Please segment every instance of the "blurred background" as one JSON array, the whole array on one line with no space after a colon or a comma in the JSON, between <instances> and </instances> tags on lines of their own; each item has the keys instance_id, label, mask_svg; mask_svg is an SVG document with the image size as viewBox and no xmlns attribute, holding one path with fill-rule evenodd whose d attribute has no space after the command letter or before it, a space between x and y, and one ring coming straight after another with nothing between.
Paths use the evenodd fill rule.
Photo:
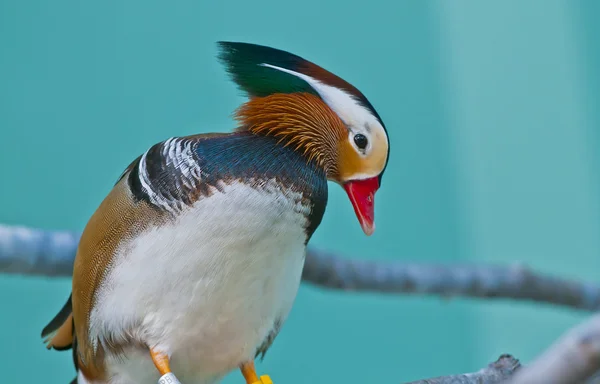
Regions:
<instances>
[{"instance_id":1,"label":"blurred background","mask_svg":"<svg viewBox=\"0 0 600 384\"><path fill-rule=\"evenodd\" d=\"M387 124L391 142L391 159L377 203L377 232L370 238L364 237L341 188L332 188L326 217L311 244L353 258L451 263L456 262L524 263L541 271L570 278L600 281L600 27L600 1L543 0L517 1L359 1L327 2L316 0L288 3L280 1L166 2L153 0L120 2L38 1L0 1L0 223L41 228L81 230L123 169L149 146L171 136L233 129L232 111L244 100L216 61L216 40L232 40L258 43L288 50L312 60L353 83L366 94ZM534 304L329 292L302 285L288 322L259 369L279 384L359 382L394 383L478 369L507 351L527 362L586 314ZM46 352L39 334L42 328L61 308L70 291L70 281L0 275L0 364L5 382L67 384L74 376L70 353ZM224 381L229 384L243 382L236 371Z\"/></svg>"}]
</instances>

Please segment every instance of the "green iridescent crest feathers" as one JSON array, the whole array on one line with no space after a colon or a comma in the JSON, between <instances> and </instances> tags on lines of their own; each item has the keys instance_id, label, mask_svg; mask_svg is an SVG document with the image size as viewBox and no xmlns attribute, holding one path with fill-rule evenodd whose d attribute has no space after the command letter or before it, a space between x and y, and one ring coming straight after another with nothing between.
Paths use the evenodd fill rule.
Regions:
<instances>
[{"instance_id":1,"label":"green iridescent crest feathers","mask_svg":"<svg viewBox=\"0 0 600 384\"><path fill-rule=\"evenodd\" d=\"M305 92L317 95L319 94L304 80L294 75L262 65L268 64L287 69L296 70L305 60L300 57L284 51L268 47L248 43L232 42L217 42L220 49L218 57L232 78L241 90L251 97L262 97L277 93Z\"/></svg>"},{"instance_id":2,"label":"green iridescent crest feathers","mask_svg":"<svg viewBox=\"0 0 600 384\"><path fill-rule=\"evenodd\" d=\"M217 43L219 50L218 58L224 65L227 71L239 88L250 97L263 97L277 93L307 92L323 98L322 92L314 88L314 81L344 91L356 102L366 108L385 127L378 114L372 105L362 92L346 81L316 64L290 52L270 47L250 43L221 41ZM306 76L313 81L313 86L306 81ZM270 66L279 67L278 69ZM291 71L296 73L287 73Z\"/></svg>"}]
</instances>

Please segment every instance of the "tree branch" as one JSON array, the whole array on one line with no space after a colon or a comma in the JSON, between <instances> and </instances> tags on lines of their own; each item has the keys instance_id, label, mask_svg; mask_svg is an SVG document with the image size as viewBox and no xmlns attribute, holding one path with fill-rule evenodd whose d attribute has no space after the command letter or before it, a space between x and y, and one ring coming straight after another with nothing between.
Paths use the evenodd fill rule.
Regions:
<instances>
[{"instance_id":1,"label":"tree branch","mask_svg":"<svg viewBox=\"0 0 600 384\"><path fill-rule=\"evenodd\" d=\"M600 314L597 314L569 330L547 350L528 366L521 366L518 360L510 355L503 355L495 362L477 372L457 375L445 376L416 381L406 384L600 384Z\"/></svg>"},{"instance_id":2,"label":"tree branch","mask_svg":"<svg viewBox=\"0 0 600 384\"><path fill-rule=\"evenodd\" d=\"M576 309L591 311L600 310L600 286L589 283L582 283L536 273L523 266L459 265L445 266L439 265L412 264L401 262L386 262L355 260L343 258L312 248L308 252L302 280L322 287L350 291L369 291L383 293L435 295L445 297L460 296L474 298L523 300L566 306Z\"/></svg>"},{"instance_id":3,"label":"tree branch","mask_svg":"<svg viewBox=\"0 0 600 384\"><path fill-rule=\"evenodd\" d=\"M591 311L600 311L600 287L593 284L585 284L535 273L522 266L492 266L470 265L457 266L423 265L392 262L350 260L309 247L302 280L320 287L348 291L365 291L389 293L471 297L476 298L500 298L540 302ZM600 383L600 313L567 333L528 367L523 367L511 355L503 355L496 361L478 372L434 378L413 382L408 384L493 384L497 383L518 384L551 384ZM46 231L19 226L0 225L0 273L55 277L70 277L80 233L65 231Z\"/></svg>"},{"instance_id":4,"label":"tree branch","mask_svg":"<svg viewBox=\"0 0 600 384\"><path fill-rule=\"evenodd\" d=\"M351 291L366 291L384 293L434 295L445 297L459 296L475 298L523 300L564 306L576 309L591 311L600 310L600 286L562 279L537 273L519 265L509 266L458 265L447 266L360 260L352 260L309 247L302 278L304 282L323 288ZM0 225L0 272L14 274L54 277L71 277L73 262L80 233L68 231L47 231L19 226Z\"/></svg>"},{"instance_id":5,"label":"tree branch","mask_svg":"<svg viewBox=\"0 0 600 384\"><path fill-rule=\"evenodd\" d=\"M519 361L510 355L501 355L498 360L490 364L486 367L476 372L457 375L446 376L427 379L415 381L407 384L496 384L503 383L519 370L521 366Z\"/></svg>"},{"instance_id":6,"label":"tree branch","mask_svg":"<svg viewBox=\"0 0 600 384\"><path fill-rule=\"evenodd\" d=\"M545 352L532 362L530 366L515 374L509 384L573 384L582 383L594 376L589 382L600 382L600 344L600 314L597 314L568 331Z\"/></svg>"},{"instance_id":7,"label":"tree branch","mask_svg":"<svg viewBox=\"0 0 600 384\"><path fill-rule=\"evenodd\" d=\"M73 264L80 234L76 232L66 231L47 231L20 226L9 226L0 224L0 272L10 274L55 277L72 277Z\"/></svg>"}]
</instances>

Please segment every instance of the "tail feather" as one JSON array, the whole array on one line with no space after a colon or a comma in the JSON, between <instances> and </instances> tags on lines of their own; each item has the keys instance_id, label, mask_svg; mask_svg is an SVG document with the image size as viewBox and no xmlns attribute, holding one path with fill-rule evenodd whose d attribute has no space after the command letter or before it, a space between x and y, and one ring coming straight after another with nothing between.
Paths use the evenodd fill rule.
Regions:
<instances>
[{"instance_id":1,"label":"tail feather","mask_svg":"<svg viewBox=\"0 0 600 384\"><path fill-rule=\"evenodd\" d=\"M75 369L78 374L69 384L80 384L78 378L79 374L77 344L74 322L72 311L72 294L71 294L59 312L44 328L41 333L41 336L44 340L48 349L52 349L60 351L64 351L72 349L72 356Z\"/></svg>"},{"instance_id":2,"label":"tail feather","mask_svg":"<svg viewBox=\"0 0 600 384\"><path fill-rule=\"evenodd\" d=\"M79 369L79 368L78 361L79 363L78 355L77 342L77 338L75 337L73 337L72 350L72 354L73 362L75 369L78 373Z\"/></svg>"},{"instance_id":3,"label":"tail feather","mask_svg":"<svg viewBox=\"0 0 600 384\"><path fill-rule=\"evenodd\" d=\"M67 301L59 312L44 328L41 333L41 336L44 340L48 349L54 349L60 351L68 350L72 348L72 346L74 335L74 325L72 313L72 295L70 295Z\"/></svg>"}]
</instances>

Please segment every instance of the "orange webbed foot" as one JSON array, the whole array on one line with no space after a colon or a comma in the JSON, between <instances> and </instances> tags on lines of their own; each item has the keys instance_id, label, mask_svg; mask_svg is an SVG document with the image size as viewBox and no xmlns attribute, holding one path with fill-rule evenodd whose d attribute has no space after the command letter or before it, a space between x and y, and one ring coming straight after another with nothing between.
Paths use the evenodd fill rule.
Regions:
<instances>
[{"instance_id":1,"label":"orange webbed foot","mask_svg":"<svg viewBox=\"0 0 600 384\"><path fill-rule=\"evenodd\" d=\"M268 375L263 375L259 377L257 376L255 368L253 361L242 364L240 367L240 369L246 381L246 384L274 384Z\"/></svg>"}]
</instances>

